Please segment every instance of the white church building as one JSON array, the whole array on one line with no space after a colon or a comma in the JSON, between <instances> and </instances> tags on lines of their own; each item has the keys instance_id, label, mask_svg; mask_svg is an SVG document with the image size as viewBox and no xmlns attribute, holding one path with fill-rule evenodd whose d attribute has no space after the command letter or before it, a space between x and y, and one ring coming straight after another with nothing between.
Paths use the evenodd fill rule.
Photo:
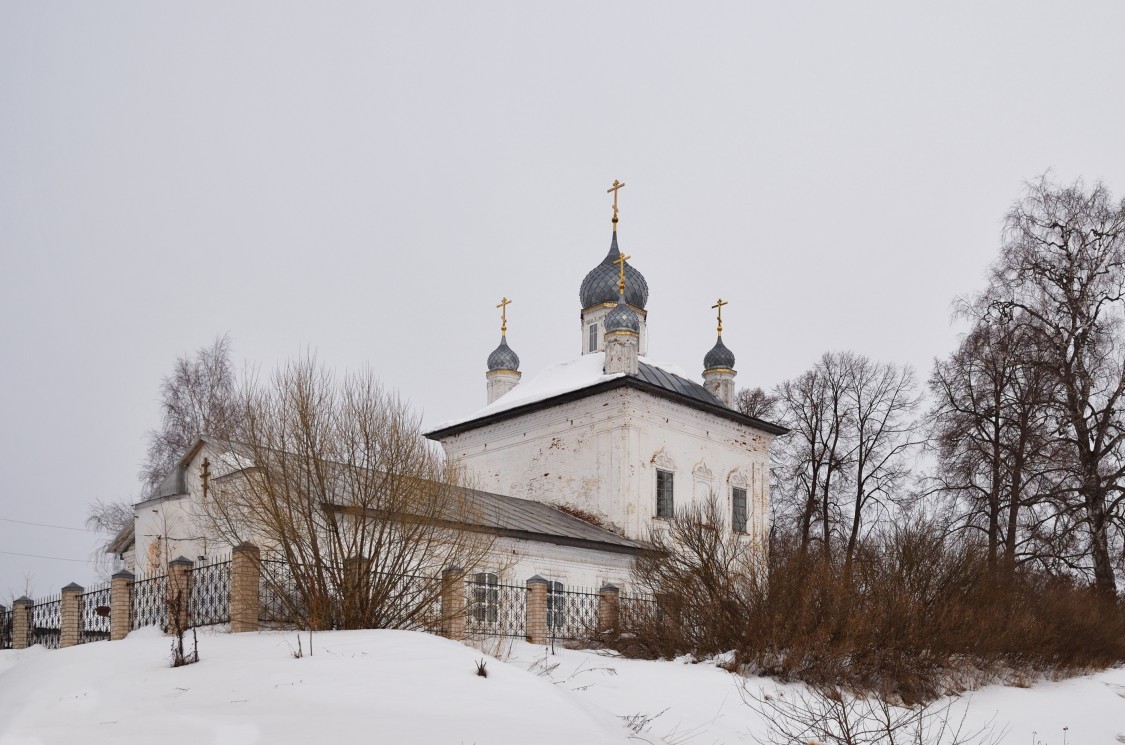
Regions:
<instances>
[{"instance_id":1,"label":"white church building","mask_svg":"<svg viewBox=\"0 0 1125 745\"><path fill-rule=\"evenodd\" d=\"M473 527L494 534L495 566L472 568L479 572L499 572L518 583L537 575L567 587L629 586L631 564L649 536L680 509L715 497L723 507L727 528L764 551L768 529L770 444L785 428L742 414L734 408L735 356L722 342L722 300L719 304L719 338L703 360L701 383L676 368L647 358L648 283L618 248L616 191L610 251L580 282L580 354L523 381L518 355L506 343L506 298L500 344L487 358L487 405L466 417L441 424L425 435L440 444L447 458L461 466L476 489L469 491L483 523ZM135 505L134 535L122 535L112 548L134 571L155 572L161 563L181 555L194 559L230 548L208 540L197 518L203 460L215 466L231 460L225 442L202 437L149 499Z\"/></svg>"}]
</instances>

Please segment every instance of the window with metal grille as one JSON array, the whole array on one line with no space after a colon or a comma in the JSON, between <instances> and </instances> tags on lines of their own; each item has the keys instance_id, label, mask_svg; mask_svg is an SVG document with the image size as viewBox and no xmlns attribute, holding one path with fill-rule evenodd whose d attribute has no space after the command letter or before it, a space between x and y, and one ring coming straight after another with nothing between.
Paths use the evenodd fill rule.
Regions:
<instances>
[{"instance_id":1,"label":"window with metal grille","mask_svg":"<svg viewBox=\"0 0 1125 745\"><path fill-rule=\"evenodd\" d=\"M746 532L747 524L747 493L746 489L737 487L732 487L732 530L736 532Z\"/></svg>"},{"instance_id":2,"label":"window with metal grille","mask_svg":"<svg viewBox=\"0 0 1125 745\"><path fill-rule=\"evenodd\" d=\"M673 491L673 472L657 469L657 507L656 516L669 518L674 516Z\"/></svg>"},{"instance_id":3,"label":"window with metal grille","mask_svg":"<svg viewBox=\"0 0 1125 745\"><path fill-rule=\"evenodd\" d=\"M547 619L548 627L552 629L560 629L565 623L565 587L563 583L556 581L548 581L547 608Z\"/></svg>"},{"instance_id":4,"label":"window with metal grille","mask_svg":"<svg viewBox=\"0 0 1125 745\"><path fill-rule=\"evenodd\" d=\"M479 623L497 623L499 619L499 583L497 574L487 573L479 573L474 576L473 598L473 619Z\"/></svg>"},{"instance_id":5,"label":"window with metal grille","mask_svg":"<svg viewBox=\"0 0 1125 745\"><path fill-rule=\"evenodd\" d=\"M588 330L588 351L591 353L596 352L598 347L598 323L592 323Z\"/></svg>"}]
</instances>

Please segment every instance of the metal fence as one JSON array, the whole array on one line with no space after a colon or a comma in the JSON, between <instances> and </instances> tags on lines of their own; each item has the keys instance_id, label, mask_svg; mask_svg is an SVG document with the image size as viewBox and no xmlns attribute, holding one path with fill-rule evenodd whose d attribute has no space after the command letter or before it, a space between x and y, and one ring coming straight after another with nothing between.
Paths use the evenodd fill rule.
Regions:
<instances>
[{"instance_id":1,"label":"metal fence","mask_svg":"<svg viewBox=\"0 0 1125 745\"><path fill-rule=\"evenodd\" d=\"M598 612L600 595L594 592L572 591L561 591L550 585L547 597L547 617L549 638L565 640L582 640L590 638L595 635L598 624Z\"/></svg>"},{"instance_id":2,"label":"metal fence","mask_svg":"<svg viewBox=\"0 0 1125 745\"><path fill-rule=\"evenodd\" d=\"M229 623L231 614L230 607L231 585L231 558L227 556L213 559L208 563L202 563L192 568L190 575L190 594L188 602L189 625L196 626L225 623Z\"/></svg>"},{"instance_id":3,"label":"metal fence","mask_svg":"<svg viewBox=\"0 0 1125 745\"><path fill-rule=\"evenodd\" d=\"M12 631L12 625L13 611L11 609L0 611L0 650L5 649L11 649L13 644Z\"/></svg>"},{"instance_id":4,"label":"metal fence","mask_svg":"<svg viewBox=\"0 0 1125 745\"><path fill-rule=\"evenodd\" d=\"M166 631L168 627L168 618L166 601L168 585L168 576L158 576L137 580L132 585L132 601L133 617L131 626L134 630L149 626L157 626Z\"/></svg>"},{"instance_id":5,"label":"metal fence","mask_svg":"<svg viewBox=\"0 0 1125 745\"><path fill-rule=\"evenodd\" d=\"M480 573L466 583L466 595L468 603L465 626L468 633L475 635L526 637L526 587L500 584L497 575L490 573Z\"/></svg>"},{"instance_id":6,"label":"metal fence","mask_svg":"<svg viewBox=\"0 0 1125 745\"><path fill-rule=\"evenodd\" d=\"M61 596L52 596L33 605L29 617L29 636L31 645L40 644L49 649L58 649L60 644L61 624Z\"/></svg>"},{"instance_id":7,"label":"metal fence","mask_svg":"<svg viewBox=\"0 0 1125 745\"><path fill-rule=\"evenodd\" d=\"M80 611L79 644L99 641L108 641L110 637L110 585L107 583L96 587L84 593L79 596Z\"/></svg>"}]
</instances>

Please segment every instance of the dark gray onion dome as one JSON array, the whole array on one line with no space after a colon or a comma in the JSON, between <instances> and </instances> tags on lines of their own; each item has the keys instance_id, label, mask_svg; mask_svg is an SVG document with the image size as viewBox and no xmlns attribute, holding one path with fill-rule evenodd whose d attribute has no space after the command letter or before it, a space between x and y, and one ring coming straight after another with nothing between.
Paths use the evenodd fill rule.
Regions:
<instances>
[{"instance_id":1,"label":"dark gray onion dome","mask_svg":"<svg viewBox=\"0 0 1125 745\"><path fill-rule=\"evenodd\" d=\"M639 333L640 321L636 312L623 302L619 293L618 303L606 316L604 321L606 333L626 331L635 333Z\"/></svg>"},{"instance_id":2,"label":"dark gray onion dome","mask_svg":"<svg viewBox=\"0 0 1125 745\"><path fill-rule=\"evenodd\" d=\"M582 282L580 289L580 301L583 308L616 301L619 293L619 268L614 262L620 255L616 232L614 232L609 252L602 262L589 272ZM625 266L626 288L625 302L634 307L644 309L648 298L648 285L642 274L627 262Z\"/></svg>"},{"instance_id":3,"label":"dark gray onion dome","mask_svg":"<svg viewBox=\"0 0 1125 745\"><path fill-rule=\"evenodd\" d=\"M499 346L489 355L487 363L488 371L507 370L518 371L519 363L518 355L507 345L506 336L502 336Z\"/></svg>"},{"instance_id":4,"label":"dark gray onion dome","mask_svg":"<svg viewBox=\"0 0 1125 745\"><path fill-rule=\"evenodd\" d=\"M704 362L704 370L719 369L733 369L735 364L735 356L723 343L721 336L719 336L714 347L705 355Z\"/></svg>"}]
</instances>

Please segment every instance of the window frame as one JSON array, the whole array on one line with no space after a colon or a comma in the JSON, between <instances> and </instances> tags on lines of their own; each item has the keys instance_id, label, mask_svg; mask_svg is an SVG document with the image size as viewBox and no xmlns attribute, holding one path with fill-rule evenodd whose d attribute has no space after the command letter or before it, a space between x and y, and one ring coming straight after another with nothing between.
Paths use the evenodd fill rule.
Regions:
<instances>
[{"instance_id":1,"label":"window frame","mask_svg":"<svg viewBox=\"0 0 1125 745\"><path fill-rule=\"evenodd\" d=\"M473 577L473 598L472 613L474 622L483 625L495 625L499 623L499 574L492 572L485 571L476 573Z\"/></svg>"},{"instance_id":2,"label":"window frame","mask_svg":"<svg viewBox=\"0 0 1125 745\"><path fill-rule=\"evenodd\" d=\"M587 345L589 353L593 353L598 351L598 324L595 320L588 328L588 338Z\"/></svg>"},{"instance_id":3,"label":"window frame","mask_svg":"<svg viewBox=\"0 0 1125 745\"><path fill-rule=\"evenodd\" d=\"M660 518L670 518L674 517L675 502L674 497L674 472L666 469L656 468L656 494L655 517Z\"/></svg>"},{"instance_id":4,"label":"window frame","mask_svg":"<svg viewBox=\"0 0 1125 745\"><path fill-rule=\"evenodd\" d=\"M560 581L547 580L547 621L548 629L555 631L560 630L565 624L566 613L565 602L565 584Z\"/></svg>"},{"instance_id":5,"label":"window frame","mask_svg":"<svg viewBox=\"0 0 1125 745\"><path fill-rule=\"evenodd\" d=\"M749 522L749 511L748 491L745 487L731 486L731 523L732 531L738 533L747 533ZM741 496L741 515L739 513L739 500ZM741 518L741 526L739 523L740 516Z\"/></svg>"}]
</instances>

